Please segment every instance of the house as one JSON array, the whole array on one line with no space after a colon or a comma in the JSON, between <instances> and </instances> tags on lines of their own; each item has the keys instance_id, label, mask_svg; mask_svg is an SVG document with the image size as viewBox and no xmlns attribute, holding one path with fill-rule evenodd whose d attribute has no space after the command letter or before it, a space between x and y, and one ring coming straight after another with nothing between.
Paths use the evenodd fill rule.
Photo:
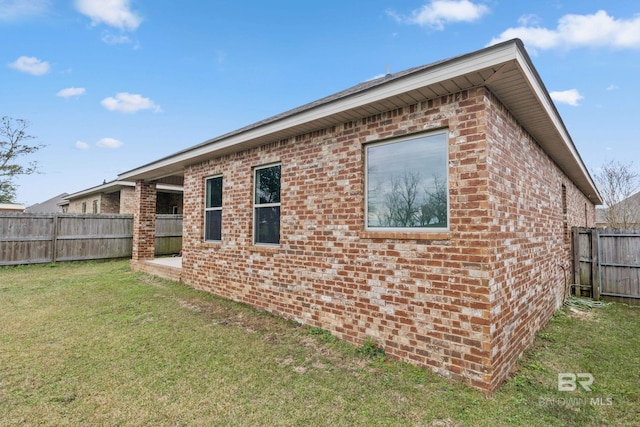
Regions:
<instances>
[{"instance_id":1,"label":"house","mask_svg":"<svg viewBox=\"0 0 640 427\"><path fill-rule=\"evenodd\" d=\"M0 212L13 213L21 213L25 211L25 206L21 204L9 203L0 203Z\"/></svg>"},{"instance_id":2,"label":"house","mask_svg":"<svg viewBox=\"0 0 640 427\"><path fill-rule=\"evenodd\" d=\"M68 204L68 201L66 199L69 193L62 193L43 202L34 204L27 207L25 210L26 213L50 213L63 212L62 205Z\"/></svg>"},{"instance_id":3,"label":"house","mask_svg":"<svg viewBox=\"0 0 640 427\"><path fill-rule=\"evenodd\" d=\"M134 224L133 269L145 269L153 255L154 201L157 187L167 180L184 179L184 224L181 280L192 287L249 304L295 321L328 330L337 337L358 345L371 338L391 356L464 381L490 393L507 378L518 357L561 304L566 291L565 269L570 266L570 226L593 226L600 195L521 41L512 40L464 55L377 78L120 174L120 180L135 181L138 204Z\"/></svg>"},{"instance_id":4,"label":"house","mask_svg":"<svg viewBox=\"0 0 640 427\"><path fill-rule=\"evenodd\" d=\"M640 191L634 194L609 207L596 209L596 226L602 228L611 227L611 228L640 230Z\"/></svg>"},{"instance_id":5,"label":"house","mask_svg":"<svg viewBox=\"0 0 640 427\"><path fill-rule=\"evenodd\" d=\"M135 210L135 182L115 180L65 196L67 201L60 203L62 211L70 213L100 213L133 214ZM182 214L182 179L166 184L157 185L156 208L156 214Z\"/></svg>"}]
</instances>

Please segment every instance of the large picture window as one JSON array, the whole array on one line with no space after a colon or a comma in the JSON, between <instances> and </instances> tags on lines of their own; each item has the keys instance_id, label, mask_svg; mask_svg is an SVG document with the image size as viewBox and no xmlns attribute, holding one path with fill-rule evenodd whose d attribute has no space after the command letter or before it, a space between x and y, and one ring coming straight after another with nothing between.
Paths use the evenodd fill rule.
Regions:
<instances>
[{"instance_id":1,"label":"large picture window","mask_svg":"<svg viewBox=\"0 0 640 427\"><path fill-rule=\"evenodd\" d=\"M205 241L221 241L222 209L222 176L218 176L205 179Z\"/></svg>"},{"instance_id":2,"label":"large picture window","mask_svg":"<svg viewBox=\"0 0 640 427\"><path fill-rule=\"evenodd\" d=\"M381 230L402 231L407 230L448 231L448 138L446 132L438 132L404 139L372 144L365 146L366 176L366 230Z\"/></svg>"},{"instance_id":3,"label":"large picture window","mask_svg":"<svg viewBox=\"0 0 640 427\"><path fill-rule=\"evenodd\" d=\"M280 195L281 165L272 165L254 169L254 175L255 180L254 185L255 192L254 199L254 244L266 244L277 245L280 241Z\"/></svg>"}]
</instances>

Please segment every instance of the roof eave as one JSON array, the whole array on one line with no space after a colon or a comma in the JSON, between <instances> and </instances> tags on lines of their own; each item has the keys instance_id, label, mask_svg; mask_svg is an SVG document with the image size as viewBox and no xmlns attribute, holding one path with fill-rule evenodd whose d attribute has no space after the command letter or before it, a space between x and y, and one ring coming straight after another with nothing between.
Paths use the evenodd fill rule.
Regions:
<instances>
[{"instance_id":1,"label":"roof eave","mask_svg":"<svg viewBox=\"0 0 640 427\"><path fill-rule=\"evenodd\" d=\"M182 175L187 166L212 158L244 150L304 133L314 129L322 128L348 121L350 117L357 118L389 110L388 105L395 103L399 105L406 99L419 96L423 101L431 93L433 97L481 86L487 86L509 109L514 108L514 115L568 176L574 181L585 195L595 204L601 204L600 195L573 143L568 132L520 40L515 39L474 52L401 73L399 77L380 81L355 92L336 98L329 97L284 113L234 132L212 139L169 156L120 174L119 180L156 180L173 175ZM499 89L504 86L501 74L505 70L510 72L519 89L526 91L526 104L521 98ZM527 113L535 107L540 123L527 120ZM456 80L452 85L441 84ZM524 105L518 110L517 103Z\"/></svg>"}]
</instances>

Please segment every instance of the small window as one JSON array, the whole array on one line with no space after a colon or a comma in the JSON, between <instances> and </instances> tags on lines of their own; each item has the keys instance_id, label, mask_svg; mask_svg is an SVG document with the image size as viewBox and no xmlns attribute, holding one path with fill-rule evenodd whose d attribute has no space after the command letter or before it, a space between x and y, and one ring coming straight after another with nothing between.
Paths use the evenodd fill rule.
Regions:
<instances>
[{"instance_id":1,"label":"small window","mask_svg":"<svg viewBox=\"0 0 640 427\"><path fill-rule=\"evenodd\" d=\"M84 215L87 211L87 206L86 202L83 202L82 205L82 212Z\"/></svg>"},{"instance_id":2,"label":"small window","mask_svg":"<svg viewBox=\"0 0 640 427\"><path fill-rule=\"evenodd\" d=\"M98 200L93 200L92 207L92 212L95 214L99 213L98 212Z\"/></svg>"},{"instance_id":3,"label":"small window","mask_svg":"<svg viewBox=\"0 0 640 427\"><path fill-rule=\"evenodd\" d=\"M173 215L177 215L179 212L178 206L173 205L171 209L172 209L172 213Z\"/></svg>"},{"instance_id":4,"label":"small window","mask_svg":"<svg viewBox=\"0 0 640 427\"><path fill-rule=\"evenodd\" d=\"M216 176L218 177L207 178L205 181L205 233L205 241L221 241L222 209L222 176Z\"/></svg>"},{"instance_id":5,"label":"small window","mask_svg":"<svg viewBox=\"0 0 640 427\"><path fill-rule=\"evenodd\" d=\"M276 245L280 243L280 205L281 165L273 165L271 166L256 168L254 171L254 235L254 243Z\"/></svg>"},{"instance_id":6,"label":"small window","mask_svg":"<svg viewBox=\"0 0 640 427\"><path fill-rule=\"evenodd\" d=\"M448 213L448 139L446 131L397 140L372 144L365 146L366 178L366 206L366 230L413 231L447 231L449 226Z\"/></svg>"}]
</instances>

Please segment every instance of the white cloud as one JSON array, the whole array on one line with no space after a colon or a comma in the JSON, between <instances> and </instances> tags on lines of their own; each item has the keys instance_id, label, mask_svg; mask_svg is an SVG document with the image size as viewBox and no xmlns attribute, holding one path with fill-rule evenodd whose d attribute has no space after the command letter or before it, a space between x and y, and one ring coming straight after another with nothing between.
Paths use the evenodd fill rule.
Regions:
<instances>
[{"instance_id":1,"label":"white cloud","mask_svg":"<svg viewBox=\"0 0 640 427\"><path fill-rule=\"evenodd\" d=\"M92 25L97 25L103 23L109 26L131 31L136 30L142 21L141 17L130 9L130 0L76 0L75 2L77 11L92 19Z\"/></svg>"},{"instance_id":2,"label":"white cloud","mask_svg":"<svg viewBox=\"0 0 640 427\"><path fill-rule=\"evenodd\" d=\"M619 88L618 86L614 84L610 84L606 89L607 91L611 91L618 90Z\"/></svg>"},{"instance_id":3,"label":"white cloud","mask_svg":"<svg viewBox=\"0 0 640 427\"><path fill-rule=\"evenodd\" d=\"M481 4L476 4L469 0L432 0L420 8L412 11L410 16L403 16L391 11L386 12L400 22L410 24L417 24L421 26L426 26L440 30L444 29L445 24L459 22L472 22L477 20L489 12L489 8L485 5Z\"/></svg>"},{"instance_id":4,"label":"white cloud","mask_svg":"<svg viewBox=\"0 0 640 427\"><path fill-rule=\"evenodd\" d=\"M28 73L34 75L42 75L48 73L50 69L49 63L41 60L35 57L20 56L15 62L9 64L9 66L20 71Z\"/></svg>"},{"instance_id":5,"label":"white cloud","mask_svg":"<svg viewBox=\"0 0 640 427\"><path fill-rule=\"evenodd\" d=\"M529 19L521 20L522 26L507 29L499 36L490 41L489 45L519 37L531 50L541 49L562 48L594 47L605 46L622 49L631 48L640 50L640 14L631 19L617 19L608 15L606 11L600 10L594 14L588 15L581 15L569 14L560 18L556 29L550 29L539 26L529 26Z\"/></svg>"},{"instance_id":6,"label":"white cloud","mask_svg":"<svg viewBox=\"0 0 640 427\"><path fill-rule=\"evenodd\" d=\"M86 91L85 88L81 88L69 87L71 88L66 88L59 91L56 95L57 96L61 97L66 98L83 95Z\"/></svg>"},{"instance_id":7,"label":"white cloud","mask_svg":"<svg viewBox=\"0 0 640 427\"><path fill-rule=\"evenodd\" d=\"M122 142L116 139L112 138L101 138L96 144L98 147L105 148L115 149L120 147L124 144Z\"/></svg>"},{"instance_id":8,"label":"white cloud","mask_svg":"<svg viewBox=\"0 0 640 427\"><path fill-rule=\"evenodd\" d=\"M564 91L554 91L550 92L551 98L557 103L567 104L573 106L579 106L579 101L585 98L575 89L571 89Z\"/></svg>"},{"instance_id":9,"label":"white cloud","mask_svg":"<svg viewBox=\"0 0 640 427\"><path fill-rule=\"evenodd\" d=\"M85 142L81 141L77 141L75 144L75 147L80 150L88 150L90 145Z\"/></svg>"},{"instance_id":10,"label":"white cloud","mask_svg":"<svg viewBox=\"0 0 640 427\"><path fill-rule=\"evenodd\" d=\"M103 42L110 45L123 44L127 44L132 42L132 41L128 36L124 35L114 35L110 33L106 32L108 33L103 34L102 39Z\"/></svg>"},{"instance_id":11,"label":"white cloud","mask_svg":"<svg viewBox=\"0 0 640 427\"><path fill-rule=\"evenodd\" d=\"M530 26L539 25L540 20L539 16L538 16L534 14L526 14L528 15L523 15L518 19L518 23L522 26Z\"/></svg>"},{"instance_id":12,"label":"white cloud","mask_svg":"<svg viewBox=\"0 0 640 427\"><path fill-rule=\"evenodd\" d=\"M50 4L50 0L31 0L27 1L23 0L0 0L0 21L10 21L27 17L40 15L48 11Z\"/></svg>"},{"instance_id":13,"label":"white cloud","mask_svg":"<svg viewBox=\"0 0 640 427\"><path fill-rule=\"evenodd\" d=\"M102 100L101 103L104 107L111 111L117 111L125 113L134 113L141 110L152 110L155 112L160 112L161 110L160 106L156 105L151 99L143 97L138 94L132 94L124 92L123 93L119 93L114 97L109 97Z\"/></svg>"}]
</instances>

